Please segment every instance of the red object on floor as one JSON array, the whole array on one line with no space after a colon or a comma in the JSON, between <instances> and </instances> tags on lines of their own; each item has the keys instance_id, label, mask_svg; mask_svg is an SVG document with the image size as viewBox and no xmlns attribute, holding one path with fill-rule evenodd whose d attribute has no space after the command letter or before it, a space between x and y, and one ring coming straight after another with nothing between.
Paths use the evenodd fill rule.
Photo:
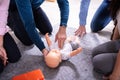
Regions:
<instances>
[{"instance_id":1,"label":"red object on floor","mask_svg":"<svg viewBox=\"0 0 120 80\"><path fill-rule=\"evenodd\" d=\"M21 74L13 77L12 80L45 80L44 77L44 75L43 75L41 70L40 69L36 69L38 70L35 70Z\"/></svg>"}]
</instances>

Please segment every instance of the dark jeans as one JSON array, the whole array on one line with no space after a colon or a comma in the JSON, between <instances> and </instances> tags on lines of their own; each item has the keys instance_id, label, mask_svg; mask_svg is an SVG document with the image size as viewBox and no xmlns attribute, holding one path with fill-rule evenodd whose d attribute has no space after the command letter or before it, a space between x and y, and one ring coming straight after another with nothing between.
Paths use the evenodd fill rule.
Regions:
<instances>
[{"instance_id":1,"label":"dark jeans","mask_svg":"<svg viewBox=\"0 0 120 80\"><path fill-rule=\"evenodd\" d=\"M107 76L111 74L113 70L116 60L117 54L120 48L120 40L116 40L114 41L110 41L100 45L94 48L92 52L92 56L93 56L92 60L93 62L93 66L95 71Z\"/></svg>"},{"instance_id":2,"label":"dark jeans","mask_svg":"<svg viewBox=\"0 0 120 80\"><path fill-rule=\"evenodd\" d=\"M33 15L33 16L29 14L29 11L25 11L27 10L22 8L23 12L25 12L23 11L27 12L25 16L25 13L24 15L26 18L22 21L21 17L18 12L18 9L16 5L15 0L11 0L10 4L9 13L10 15L8 20L8 24L12 29L15 33L15 34L21 42L26 45L26 44L29 45L34 43L37 47L41 50L45 48L44 44L41 39L41 38L36 29L37 27L38 29L41 33L41 34L45 35L43 34L47 33L51 34L52 32L52 27L46 15L42 9L38 6L37 8L34 8L33 7L37 5L38 5L36 0L35 0L36 4L35 5L33 1L34 6L32 7L32 6L28 6L30 5L32 4L29 4L30 1L29 0L27 4L25 4L25 7L26 5L27 7L24 8L26 8L30 7L30 9L30 10ZM26 1L22 1L24 2L20 5L24 6L24 5L22 5L24 3L26 3ZM25 19L26 22L27 20L27 25L25 21L25 24L23 24ZM32 10L31 8L32 8L33 8ZM28 17L29 16L31 17ZM25 27L26 26L28 27Z\"/></svg>"},{"instance_id":3,"label":"dark jeans","mask_svg":"<svg viewBox=\"0 0 120 80\"><path fill-rule=\"evenodd\" d=\"M29 45L33 44L33 43L29 37L25 29L21 19L18 12L15 1L13 0L11 0L9 10L8 24L10 27L14 32L17 38L24 44L29 46ZM41 33L43 34L47 33L47 32L51 34L52 30L52 27L46 15L42 9L41 8L37 8L39 9L33 10L35 20L36 26Z\"/></svg>"},{"instance_id":4,"label":"dark jeans","mask_svg":"<svg viewBox=\"0 0 120 80\"><path fill-rule=\"evenodd\" d=\"M93 32L97 32L102 30L112 19L110 15L110 12L108 8L109 8L110 1L106 0L104 0L100 6L97 10L94 16L93 17L92 21L91 22L91 31Z\"/></svg>"},{"instance_id":5,"label":"dark jeans","mask_svg":"<svg viewBox=\"0 0 120 80\"><path fill-rule=\"evenodd\" d=\"M4 36L4 41L3 45L6 51L8 59L9 62L12 63L16 62L20 59L21 55L19 50L14 40L9 33L6 33ZM4 68L3 62L0 58L0 74L2 72Z\"/></svg>"}]
</instances>

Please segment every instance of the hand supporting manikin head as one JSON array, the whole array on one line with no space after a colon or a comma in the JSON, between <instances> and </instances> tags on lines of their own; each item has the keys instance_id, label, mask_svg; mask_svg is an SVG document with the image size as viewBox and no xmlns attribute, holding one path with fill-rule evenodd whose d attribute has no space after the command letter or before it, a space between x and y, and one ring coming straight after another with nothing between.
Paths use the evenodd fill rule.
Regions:
<instances>
[{"instance_id":1,"label":"hand supporting manikin head","mask_svg":"<svg viewBox=\"0 0 120 80\"><path fill-rule=\"evenodd\" d=\"M49 53L48 53L46 57L45 55L45 61L48 67L52 68L56 68L56 67L60 65L58 64L60 64L62 60L66 60L75 55L76 55L81 52L82 48L80 46L80 42L78 37L76 36L71 36L67 38L63 47L64 48L60 50L58 49L51 49L52 43L49 36L48 37L48 32L45 36L48 46L50 49Z\"/></svg>"}]
</instances>

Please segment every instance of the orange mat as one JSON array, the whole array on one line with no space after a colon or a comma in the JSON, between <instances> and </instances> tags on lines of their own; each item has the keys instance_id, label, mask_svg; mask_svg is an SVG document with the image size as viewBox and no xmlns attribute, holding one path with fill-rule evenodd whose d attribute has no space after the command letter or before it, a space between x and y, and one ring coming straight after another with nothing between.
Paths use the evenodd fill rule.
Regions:
<instances>
[{"instance_id":1,"label":"orange mat","mask_svg":"<svg viewBox=\"0 0 120 80\"><path fill-rule=\"evenodd\" d=\"M38 70L35 70L21 74L13 77L12 80L45 80L44 77L44 75L43 75L41 70L40 69L36 69Z\"/></svg>"}]
</instances>

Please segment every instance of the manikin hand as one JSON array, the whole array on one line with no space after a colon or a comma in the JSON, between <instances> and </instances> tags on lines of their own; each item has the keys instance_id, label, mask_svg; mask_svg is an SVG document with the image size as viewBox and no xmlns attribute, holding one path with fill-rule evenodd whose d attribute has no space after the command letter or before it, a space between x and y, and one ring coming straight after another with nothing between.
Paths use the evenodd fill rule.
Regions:
<instances>
[{"instance_id":1,"label":"manikin hand","mask_svg":"<svg viewBox=\"0 0 120 80\"><path fill-rule=\"evenodd\" d=\"M45 58L45 56L50 52L46 49L43 49L42 52Z\"/></svg>"},{"instance_id":2,"label":"manikin hand","mask_svg":"<svg viewBox=\"0 0 120 80\"><path fill-rule=\"evenodd\" d=\"M75 31L75 35L78 36L82 37L86 34L86 30L85 26L81 26Z\"/></svg>"},{"instance_id":3,"label":"manikin hand","mask_svg":"<svg viewBox=\"0 0 120 80\"><path fill-rule=\"evenodd\" d=\"M0 57L3 61L4 67L6 65L8 57L7 59L7 55L5 50L1 45L0 50Z\"/></svg>"},{"instance_id":4,"label":"manikin hand","mask_svg":"<svg viewBox=\"0 0 120 80\"><path fill-rule=\"evenodd\" d=\"M63 47L64 43L66 39L66 27L64 27L60 26L59 30L56 35L55 40L55 42L58 41L58 46L61 50Z\"/></svg>"}]
</instances>

